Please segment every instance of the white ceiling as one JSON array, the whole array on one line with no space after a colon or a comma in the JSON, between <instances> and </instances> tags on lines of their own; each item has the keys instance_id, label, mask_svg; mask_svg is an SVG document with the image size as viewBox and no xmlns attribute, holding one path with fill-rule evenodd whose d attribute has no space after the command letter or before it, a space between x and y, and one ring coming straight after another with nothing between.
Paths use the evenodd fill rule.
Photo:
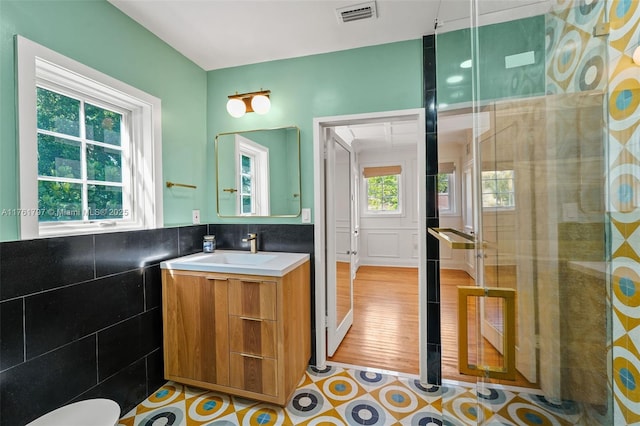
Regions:
<instances>
[{"instance_id":1,"label":"white ceiling","mask_svg":"<svg viewBox=\"0 0 640 426\"><path fill-rule=\"evenodd\" d=\"M365 150L390 149L395 150L410 147L415 147L418 135L416 122L404 120L398 121L388 121L387 120L335 127L336 132L358 152Z\"/></svg>"},{"instance_id":2,"label":"white ceiling","mask_svg":"<svg viewBox=\"0 0 640 426\"><path fill-rule=\"evenodd\" d=\"M340 24L335 9L367 2L362 0L109 0L112 4L205 70L211 70L400 41L416 39L435 33L435 21L437 17L439 33L469 27L470 0L376 0L377 18ZM349 131L356 149L372 149L384 147L397 149L415 144L417 138L415 123L395 122L380 122L347 126L340 131ZM550 0L477 0L481 24L490 24L543 13L548 9ZM459 141L469 120L452 120L450 130L446 120L439 124L439 141Z\"/></svg>"},{"instance_id":3,"label":"white ceiling","mask_svg":"<svg viewBox=\"0 0 640 426\"><path fill-rule=\"evenodd\" d=\"M448 31L469 26L470 0L376 0L377 18L346 23L339 23L335 9L362 3L367 0L108 0L116 7L204 69L209 70L349 49L420 38L425 35L434 34L436 17L439 23L439 31ZM550 0L479 0L479 13L489 17L486 24L539 13L540 5Z\"/></svg>"}]
</instances>

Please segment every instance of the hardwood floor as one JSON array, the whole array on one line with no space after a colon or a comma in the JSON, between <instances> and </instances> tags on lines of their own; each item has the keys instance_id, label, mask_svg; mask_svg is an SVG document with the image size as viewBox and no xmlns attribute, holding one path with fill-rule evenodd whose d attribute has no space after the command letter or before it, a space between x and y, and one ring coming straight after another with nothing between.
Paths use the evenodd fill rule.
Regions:
<instances>
[{"instance_id":1,"label":"hardwood floor","mask_svg":"<svg viewBox=\"0 0 640 426\"><path fill-rule=\"evenodd\" d=\"M354 323L340 346L330 361L371 367L414 374L419 373L418 342L418 268L404 268L361 266L358 271L354 283Z\"/></svg>"},{"instance_id":2,"label":"hardwood floor","mask_svg":"<svg viewBox=\"0 0 640 426\"><path fill-rule=\"evenodd\" d=\"M413 374L419 374L418 337L418 268L408 268L361 266L354 282L354 323L340 346L330 361L376 368ZM463 375L458 372L457 311L457 285L475 285L474 280L464 271L442 269L440 277L441 306L442 378L475 383L476 378ZM536 387L519 374L516 381L507 381L493 380L491 382L531 388ZM483 347L485 357L496 362L500 355L488 342Z\"/></svg>"}]
</instances>

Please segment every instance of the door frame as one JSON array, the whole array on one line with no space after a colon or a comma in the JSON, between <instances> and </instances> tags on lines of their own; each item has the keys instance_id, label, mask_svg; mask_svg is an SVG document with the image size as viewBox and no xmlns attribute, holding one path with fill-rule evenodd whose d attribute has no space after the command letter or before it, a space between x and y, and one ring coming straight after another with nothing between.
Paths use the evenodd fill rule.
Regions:
<instances>
[{"instance_id":1,"label":"door frame","mask_svg":"<svg viewBox=\"0 0 640 426\"><path fill-rule=\"evenodd\" d=\"M327 363L326 338L326 278L325 269L326 265L325 218L325 184L324 145L329 128L341 125L367 123L394 120L415 120L417 128L417 175L422 177L426 176L426 125L424 108L334 116L316 117L313 122L314 162L314 204L315 208L314 221L315 300L315 329L316 366L323 369ZM427 293L426 272L426 179L420 178L418 182L418 192L416 196L418 200L418 226L419 242L418 247L419 261L418 265L419 287L418 291L419 315L419 360L420 382L427 384L427 310L426 297Z\"/></svg>"}]
</instances>

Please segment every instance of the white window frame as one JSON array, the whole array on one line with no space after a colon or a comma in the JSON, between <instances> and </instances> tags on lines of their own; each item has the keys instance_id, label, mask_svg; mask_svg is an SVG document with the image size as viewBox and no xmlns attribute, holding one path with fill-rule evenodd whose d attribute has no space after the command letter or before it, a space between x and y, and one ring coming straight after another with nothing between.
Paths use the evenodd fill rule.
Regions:
<instances>
[{"instance_id":1,"label":"white window frame","mask_svg":"<svg viewBox=\"0 0 640 426\"><path fill-rule=\"evenodd\" d=\"M20 237L24 239L157 228L163 226L163 213L161 105L160 99L27 39L16 35L17 69L19 160L19 191ZM39 222L38 197L38 169L36 91L37 84L46 87L56 87L85 95L128 112L131 122L131 170L136 174L132 178L132 202L128 220L103 220L56 222ZM123 176L123 181L130 178Z\"/></svg>"},{"instance_id":2,"label":"white window frame","mask_svg":"<svg viewBox=\"0 0 640 426\"><path fill-rule=\"evenodd\" d=\"M491 210L506 211L515 210L516 206L516 202L515 185L516 175L515 170L511 169L502 169L500 170L489 170L481 172L481 189L482 187L482 183L486 180L482 177L482 173L487 172L509 171L512 172L512 178L510 179L513 183L514 190L507 193L512 194L513 204L508 206L484 206L484 197L485 191L480 194L482 206L483 210ZM485 194L500 194L498 193L490 192Z\"/></svg>"},{"instance_id":3,"label":"white window frame","mask_svg":"<svg viewBox=\"0 0 640 426\"><path fill-rule=\"evenodd\" d=\"M442 161L439 163L453 163L453 171L450 173L440 173L437 175L444 174L449 176L448 188L449 208L445 209L438 205L439 215L446 216L453 216L458 213L456 195L457 179L456 175L458 170L457 165L455 161ZM438 183L436 180L436 191L438 195L440 194L437 189Z\"/></svg>"},{"instance_id":4,"label":"white window frame","mask_svg":"<svg viewBox=\"0 0 640 426\"><path fill-rule=\"evenodd\" d=\"M370 218L381 217L389 218L392 217L405 217L405 205L404 182L406 170L406 166L403 161L382 162L362 164L360 166L360 176L363 176L361 180L361 202L363 206L361 216ZM397 166L401 166L401 171L398 178L398 211L372 211L368 209L368 179L364 177L364 169L370 167L376 167Z\"/></svg>"},{"instance_id":5,"label":"white window frame","mask_svg":"<svg viewBox=\"0 0 640 426\"><path fill-rule=\"evenodd\" d=\"M247 216L270 216L270 210L269 154L269 149L241 135L235 134L235 156L238 169L237 176L238 181L237 184L239 189L237 193L236 210L236 215ZM255 208L253 213L249 214L241 214L242 204L241 196L242 186L241 159L242 155L250 157L253 159L254 172L252 182L252 201Z\"/></svg>"}]
</instances>

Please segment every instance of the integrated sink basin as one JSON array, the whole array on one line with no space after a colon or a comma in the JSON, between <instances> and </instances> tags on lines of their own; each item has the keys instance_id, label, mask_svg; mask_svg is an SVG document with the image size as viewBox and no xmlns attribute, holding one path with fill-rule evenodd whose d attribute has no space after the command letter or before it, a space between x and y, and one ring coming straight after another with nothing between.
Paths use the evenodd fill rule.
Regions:
<instances>
[{"instance_id":1,"label":"integrated sink basin","mask_svg":"<svg viewBox=\"0 0 640 426\"><path fill-rule=\"evenodd\" d=\"M309 259L309 254L280 252L266 252L250 253L245 251L229 250L217 250L213 253L198 253L161 262L161 269L189 270L207 272L218 272L244 274L261 275L282 277Z\"/></svg>"}]
</instances>

